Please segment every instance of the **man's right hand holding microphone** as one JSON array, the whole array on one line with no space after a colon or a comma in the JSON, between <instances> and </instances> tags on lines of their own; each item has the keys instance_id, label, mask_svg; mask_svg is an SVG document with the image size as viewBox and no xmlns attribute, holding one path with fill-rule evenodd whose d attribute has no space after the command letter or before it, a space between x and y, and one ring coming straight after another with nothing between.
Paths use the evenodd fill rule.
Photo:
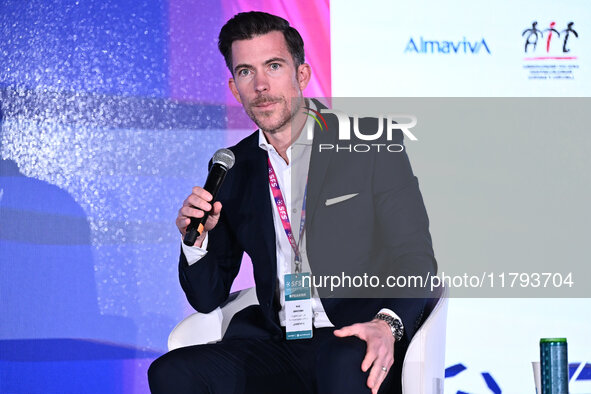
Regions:
<instances>
[{"instance_id":1,"label":"man's right hand holding microphone","mask_svg":"<svg viewBox=\"0 0 591 394\"><path fill-rule=\"evenodd\" d=\"M195 186L192 190L192 192L184 201L182 207L179 209L175 224L184 238L189 224L190 224L192 218L202 218L205 212L209 212L212 208L211 202L212 196L209 192L199 186ZM201 247L208 231L212 230L218 222L222 206L221 202L217 201L213 204L213 211L210 212L202 232L197 238L193 246Z\"/></svg>"},{"instance_id":2,"label":"man's right hand holding microphone","mask_svg":"<svg viewBox=\"0 0 591 394\"><path fill-rule=\"evenodd\" d=\"M219 149L214 155L212 159L207 179L203 188L197 186L193 187L192 192L185 200L178 214L176 221L177 227L183 236L183 242L188 246L202 247L207 232L215 227L219 219L222 206L221 202L217 201L211 204L220 188L228 170L234 165L235 159L233 152L228 149Z\"/></svg>"}]
</instances>

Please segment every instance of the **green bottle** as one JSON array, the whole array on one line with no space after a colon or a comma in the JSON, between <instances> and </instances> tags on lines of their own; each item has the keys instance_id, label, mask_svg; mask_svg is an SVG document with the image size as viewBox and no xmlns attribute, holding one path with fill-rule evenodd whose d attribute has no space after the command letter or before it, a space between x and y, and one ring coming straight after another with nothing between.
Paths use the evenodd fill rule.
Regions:
<instances>
[{"instance_id":1,"label":"green bottle","mask_svg":"<svg viewBox=\"0 0 591 394\"><path fill-rule=\"evenodd\" d=\"M541 374L542 394L568 394L568 368L567 345L566 338L542 338L540 341L540 364Z\"/></svg>"}]
</instances>

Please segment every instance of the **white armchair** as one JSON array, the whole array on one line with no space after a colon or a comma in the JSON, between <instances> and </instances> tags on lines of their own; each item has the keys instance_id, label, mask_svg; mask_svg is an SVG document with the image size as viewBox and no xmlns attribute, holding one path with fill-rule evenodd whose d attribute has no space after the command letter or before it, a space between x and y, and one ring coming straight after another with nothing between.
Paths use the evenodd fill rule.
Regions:
<instances>
[{"instance_id":1,"label":"white armchair","mask_svg":"<svg viewBox=\"0 0 591 394\"><path fill-rule=\"evenodd\" d=\"M429 299L425 311L427 318L415 334L410 343L403 363L402 378L402 390L404 394L443 394L445 362L446 329L448 301L448 288L441 288L439 299Z\"/></svg>"},{"instance_id":2,"label":"white armchair","mask_svg":"<svg viewBox=\"0 0 591 394\"><path fill-rule=\"evenodd\" d=\"M447 294L447 289L443 289L440 299L429 300L425 312L428 316L413 338L409 346L403 363L402 382L403 394L443 394L447 308L448 303ZM173 350L180 347L217 342L221 340L233 315L249 305L258 304L255 288L248 288L232 294L224 305L207 314L195 313L187 317L174 328L169 336L168 343L168 349Z\"/></svg>"},{"instance_id":3,"label":"white armchair","mask_svg":"<svg viewBox=\"0 0 591 394\"><path fill-rule=\"evenodd\" d=\"M234 314L250 305L258 304L255 288L251 287L231 294L224 304L208 314L198 313L194 313L189 316L176 325L170 334L168 340L168 347L169 351L177 348L195 345L217 342L221 340Z\"/></svg>"}]
</instances>

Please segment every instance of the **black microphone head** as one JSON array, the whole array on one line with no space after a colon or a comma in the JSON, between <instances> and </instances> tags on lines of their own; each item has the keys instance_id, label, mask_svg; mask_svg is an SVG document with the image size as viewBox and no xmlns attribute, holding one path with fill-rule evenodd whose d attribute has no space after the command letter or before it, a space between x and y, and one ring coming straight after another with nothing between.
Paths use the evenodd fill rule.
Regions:
<instances>
[{"instance_id":1,"label":"black microphone head","mask_svg":"<svg viewBox=\"0 0 591 394\"><path fill-rule=\"evenodd\" d=\"M231 169L235 162L235 157L232 151L223 147L222 149L217 150L213 156L212 161L212 165L217 163L223 166L228 170Z\"/></svg>"}]
</instances>

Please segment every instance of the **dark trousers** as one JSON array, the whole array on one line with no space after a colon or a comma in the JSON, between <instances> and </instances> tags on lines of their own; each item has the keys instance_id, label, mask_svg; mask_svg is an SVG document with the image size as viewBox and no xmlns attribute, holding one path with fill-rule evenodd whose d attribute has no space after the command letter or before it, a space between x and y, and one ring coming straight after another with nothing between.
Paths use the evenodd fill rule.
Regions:
<instances>
[{"instance_id":1,"label":"dark trousers","mask_svg":"<svg viewBox=\"0 0 591 394\"><path fill-rule=\"evenodd\" d=\"M366 349L365 342L355 337L339 338L333 335L334 328L314 329L314 338L293 341L265 339L228 339L216 344L200 345L182 348L167 353L153 362L148 371L150 389L153 394L168 393L180 394L187 393L235 394L252 393L260 394L271 393L317 393L321 394L340 393L370 393L367 383L368 374L361 371L361 365ZM401 344L397 344L394 355L395 361L380 389L380 393L401 393L400 380L402 365L405 349Z\"/></svg>"}]
</instances>

